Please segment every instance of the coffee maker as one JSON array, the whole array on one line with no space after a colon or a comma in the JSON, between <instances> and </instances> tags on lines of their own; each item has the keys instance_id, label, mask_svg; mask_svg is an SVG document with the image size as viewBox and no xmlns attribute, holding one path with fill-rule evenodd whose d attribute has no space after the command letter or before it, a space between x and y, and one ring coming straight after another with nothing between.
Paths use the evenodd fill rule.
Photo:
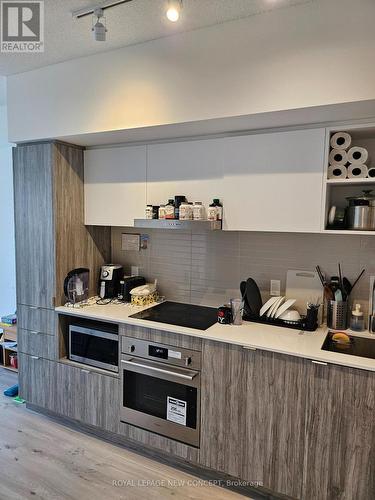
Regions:
<instances>
[{"instance_id":1,"label":"coffee maker","mask_svg":"<svg viewBox=\"0 0 375 500\"><path fill-rule=\"evenodd\" d=\"M120 291L120 281L123 280L124 272L124 268L120 265L108 264L102 266L100 272L98 287L98 294L101 299L111 299L117 297Z\"/></svg>"}]
</instances>

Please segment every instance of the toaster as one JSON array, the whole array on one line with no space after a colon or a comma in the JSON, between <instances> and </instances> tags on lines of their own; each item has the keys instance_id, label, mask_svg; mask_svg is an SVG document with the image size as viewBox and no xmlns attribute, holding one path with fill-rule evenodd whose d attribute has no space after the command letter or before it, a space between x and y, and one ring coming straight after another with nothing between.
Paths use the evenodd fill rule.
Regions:
<instances>
[{"instance_id":1,"label":"toaster","mask_svg":"<svg viewBox=\"0 0 375 500\"><path fill-rule=\"evenodd\" d=\"M144 277L140 276L131 276L123 279L120 284L120 292L118 298L123 301L126 302L131 302L131 297L130 292L132 289L142 285L146 285L146 281Z\"/></svg>"}]
</instances>

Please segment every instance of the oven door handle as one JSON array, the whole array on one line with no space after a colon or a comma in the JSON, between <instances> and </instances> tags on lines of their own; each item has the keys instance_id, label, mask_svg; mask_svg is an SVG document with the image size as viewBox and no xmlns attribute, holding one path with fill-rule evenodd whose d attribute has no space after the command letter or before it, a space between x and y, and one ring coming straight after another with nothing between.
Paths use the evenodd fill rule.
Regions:
<instances>
[{"instance_id":1,"label":"oven door handle","mask_svg":"<svg viewBox=\"0 0 375 500\"><path fill-rule=\"evenodd\" d=\"M162 373L187 380L193 380L197 373L195 373L191 371L191 375L185 374L180 373L175 371L162 369L157 367L151 366L144 364L132 361L133 360L127 361L129 360L121 360L121 363L131 366L142 368L146 370L154 371L155 372Z\"/></svg>"}]
</instances>

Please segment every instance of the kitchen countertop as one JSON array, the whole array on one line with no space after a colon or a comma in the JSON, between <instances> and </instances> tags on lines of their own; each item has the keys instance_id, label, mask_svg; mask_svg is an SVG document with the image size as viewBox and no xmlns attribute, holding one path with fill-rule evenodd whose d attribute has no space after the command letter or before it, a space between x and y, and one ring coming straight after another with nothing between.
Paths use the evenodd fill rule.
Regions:
<instances>
[{"instance_id":1,"label":"kitchen countertop","mask_svg":"<svg viewBox=\"0 0 375 500\"><path fill-rule=\"evenodd\" d=\"M205 339L238 345L248 348L253 348L325 362L364 370L375 371L375 360L356 356L320 350L329 329L323 326L314 332L304 332L275 326L246 322L239 326L215 324L206 330L200 330L128 317L131 315L153 306L142 307L125 304L110 304L108 305L92 305L80 308L62 306L55 309L57 313L84 318L145 327L178 334L199 337ZM373 334L354 334L357 335L375 338Z\"/></svg>"}]
</instances>

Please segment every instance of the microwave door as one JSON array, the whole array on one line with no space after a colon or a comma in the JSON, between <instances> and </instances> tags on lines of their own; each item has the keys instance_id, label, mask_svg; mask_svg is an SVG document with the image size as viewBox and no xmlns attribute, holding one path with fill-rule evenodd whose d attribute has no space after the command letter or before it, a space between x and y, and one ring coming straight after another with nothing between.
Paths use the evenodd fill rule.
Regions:
<instances>
[{"instance_id":1,"label":"microwave door","mask_svg":"<svg viewBox=\"0 0 375 500\"><path fill-rule=\"evenodd\" d=\"M106 332L75 326L71 326L69 336L69 358L74 361L86 364L107 370L118 372L118 335Z\"/></svg>"}]
</instances>

